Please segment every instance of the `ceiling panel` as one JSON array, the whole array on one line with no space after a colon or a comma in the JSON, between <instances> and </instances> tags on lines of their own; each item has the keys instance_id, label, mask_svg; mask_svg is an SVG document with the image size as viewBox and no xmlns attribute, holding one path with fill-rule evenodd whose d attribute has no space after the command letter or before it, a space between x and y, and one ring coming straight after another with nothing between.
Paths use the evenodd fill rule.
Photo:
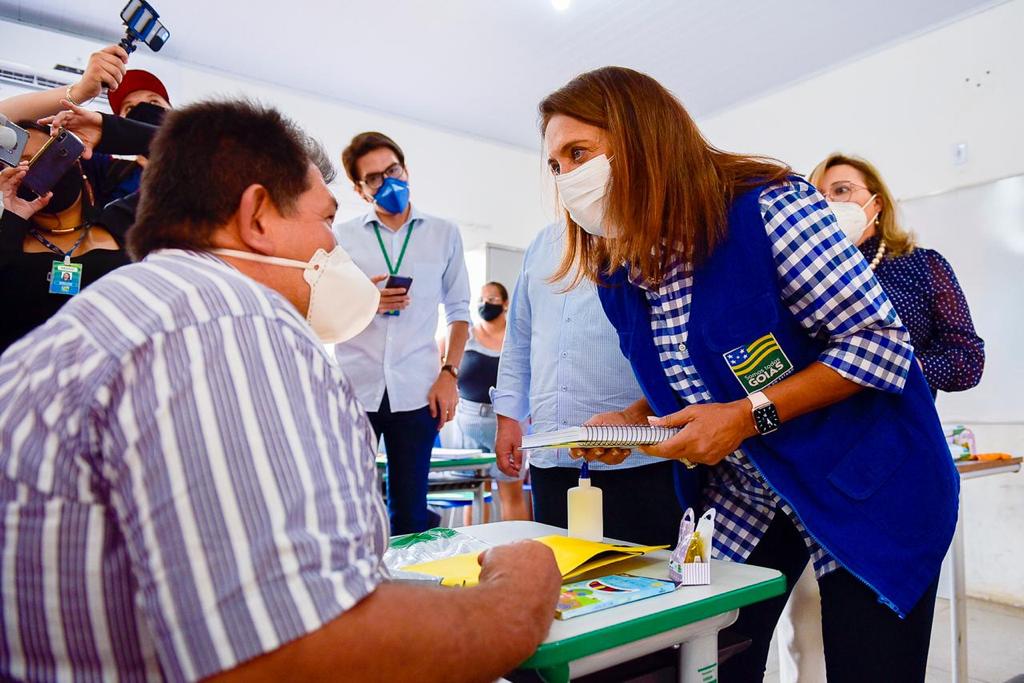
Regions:
<instances>
[{"instance_id":1,"label":"ceiling panel","mask_svg":"<svg viewBox=\"0 0 1024 683\"><path fill-rule=\"evenodd\" d=\"M903 39L999 3L995 0L863 0L857 3L810 0L765 1L761 0L570 0L569 10L558 12L549 0L390 0L382 2L291 0L285 3L196 0L157 0L155 5L173 35L161 56L310 92L446 128L534 149L538 148L536 105L542 97L581 71L614 63L651 73L674 92L697 118L755 97ZM119 36L121 0L0 0L0 16L114 42Z\"/></svg>"}]
</instances>

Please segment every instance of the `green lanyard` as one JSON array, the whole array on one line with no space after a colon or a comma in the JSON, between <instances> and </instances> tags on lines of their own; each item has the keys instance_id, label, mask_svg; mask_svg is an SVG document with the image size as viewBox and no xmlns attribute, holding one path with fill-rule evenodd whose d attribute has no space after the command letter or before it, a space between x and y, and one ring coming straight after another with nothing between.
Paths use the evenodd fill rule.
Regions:
<instances>
[{"instance_id":1,"label":"green lanyard","mask_svg":"<svg viewBox=\"0 0 1024 683\"><path fill-rule=\"evenodd\" d=\"M384 243L379 230L379 227L375 221L374 226L375 232L390 275L396 275L399 273L411 236L413 230L414 224L410 223L403 245L396 264L393 266L387 250Z\"/></svg>"}]
</instances>

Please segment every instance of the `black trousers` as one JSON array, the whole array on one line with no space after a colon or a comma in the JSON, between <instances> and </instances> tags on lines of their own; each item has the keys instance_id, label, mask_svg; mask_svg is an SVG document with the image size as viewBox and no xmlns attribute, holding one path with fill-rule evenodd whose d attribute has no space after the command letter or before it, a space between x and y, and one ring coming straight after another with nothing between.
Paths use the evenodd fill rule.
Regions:
<instances>
[{"instance_id":1,"label":"black trousers","mask_svg":"<svg viewBox=\"0 0 1024 683\"><path fill-rule=\"evenodd\" d=\"M908 683L925 680L927 662L938 576L915 607L902 619L889 608L878 602L877 594L841 567L819 579L827 676L830 683L885 681ZM749 557L746 563L777 569L786 576L787 590L785 595L741 609L737 622L720 634L722 640L731 636L751 638L753 646L722 663L719 673L719 683L746 683L763 680L770 643L775 626L788 598L789 591L799 577L808 560L808 552L801 535L787 515L780 510L764 536Z\"/></svg>"},{"instance_id":2,"label":"black trousers","mask_svg":"<svg viewBox=\"0 0 1024 683\"><path fill-rule=\"evenodd\" d=\"M395 412L391 410L388 396L385 391L379 410L367 413L377 439L384 438L387 454L387 488L391 535L420 532L438 525L441 517L427 507L428 476L432 450L438 431L436 418L431 417L429 407L409 411Z\"/></svg>"},{"instance_id":3,"label":"black trousers","mask_svg":"<svg viewBox=\"0 0 1024 683\"><path fill-rule=\"evenodd\" d=\"M604 508L604 536L645 545L676 545L682 511L676 495L671 461L630 468L591 471L592 485L602 489ZM563 528L567 527L567 511L566 492L570 488L578 485L579 469L571 467L542 468L530 466L535 521Z\"/></svg>"}]
</instances>

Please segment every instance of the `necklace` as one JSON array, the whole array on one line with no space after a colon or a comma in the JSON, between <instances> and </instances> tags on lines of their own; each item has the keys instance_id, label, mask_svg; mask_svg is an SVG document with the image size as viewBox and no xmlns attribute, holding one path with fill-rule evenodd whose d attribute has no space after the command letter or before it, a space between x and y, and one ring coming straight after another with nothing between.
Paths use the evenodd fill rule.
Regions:
<instances>
[{"instance_id":1,"label":"necklace","mask_svg":"<svg viewBox=\"0 0 1024 683\"><path fill-rule=\"evenodd\" d=\"M881 240L877 251L874 257L869 264L870 271L875 271L876 268L882 260L884 256L886 249L886 245L884 241L885 240Z\"/></svg>"}]
</instances>

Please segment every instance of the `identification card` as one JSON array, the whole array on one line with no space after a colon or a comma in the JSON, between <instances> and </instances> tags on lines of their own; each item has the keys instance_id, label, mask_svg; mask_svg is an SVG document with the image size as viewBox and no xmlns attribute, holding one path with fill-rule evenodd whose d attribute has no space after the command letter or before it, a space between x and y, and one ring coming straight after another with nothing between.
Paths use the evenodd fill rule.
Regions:
<instances>
[{"instance_id":1,"label":"identification card","mask_svg":"<svg viewBox=\"0 0 1024 683\"><path fill-rule=\"evenodd\" d=\"M81 288L82 264L62 261L53 261L50 277L49 292L53 294L72 295L78 294Z\"/></svg>"},{"instance_id":2,"label":"identification card","mask_svg":"<svg viewBox=\"0 0 1024 683\"><path fill-rule=\"evenodd\" d=\"M793 372L793 366L773 334L769 333L747 345L736 348L724 354L723 357L746 393L750 394L762 390L787 376Z\"/></svg>"}]
</instances>

